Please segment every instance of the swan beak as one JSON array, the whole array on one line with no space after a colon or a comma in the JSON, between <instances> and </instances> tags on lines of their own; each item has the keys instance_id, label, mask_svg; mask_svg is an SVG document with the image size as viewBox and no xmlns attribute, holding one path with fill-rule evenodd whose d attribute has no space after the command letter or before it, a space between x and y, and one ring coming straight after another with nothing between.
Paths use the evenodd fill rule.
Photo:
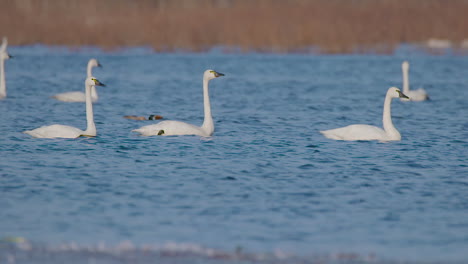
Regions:
<instances>
[{"instance_id":1,"label":"swan beak","mask_svg":"<svg viewBox=\"0 0 468 264\"><path fill-rule=\"evenodd\" d=\"M214 77L220 77L226 75L222 73L220 73L215 71L214 75L216 76Z\"/></svg>"},{"instance_id":2,"label":"swan beak","mask_svg":"<svg viewBox=\"0 0 468 264\"><path fill-rule=\"evenodd\" d=\"M12 59L10 58L14 58L14 56L10 54L7 54L7 58Z\"/></svg>"},{"instance_id":3,"label":"swan beak","mask_svg":"<svg viewBox=\"0 0 468 264\"><path fill-rule=\"evenodd\" d=\"M103 67L98 61L97 67L103 68Z\"/></svg>"},{"instance_id":4,"label":"swan beak","mask_svg":"<svg viewBox=\"0 0 468 264\"><path fill-rule=\"evenodd\" d=\"M400 91L398 91L399 95L400 98L404 98L409 99L409 97L404 94Z\"/></svg>"},{"instance_id":5,"label":"swan beak","mask_svg":"<svg viewBox=\"0 0 468 264\"><path fill-rule=\"evenodd\" d=\"M99 80L96 80L95 83L96 86L100 86L105 87L106 86L103 82L102 84Z\"/></svg>"}]
</instances>

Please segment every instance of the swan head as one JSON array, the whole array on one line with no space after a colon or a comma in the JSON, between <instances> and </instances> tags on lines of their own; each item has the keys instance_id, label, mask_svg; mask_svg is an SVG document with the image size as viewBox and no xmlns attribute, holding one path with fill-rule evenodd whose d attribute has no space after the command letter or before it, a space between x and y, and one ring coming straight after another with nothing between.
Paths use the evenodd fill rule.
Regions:
<instances>
[{"instance_id":1,"label":"swan head","mask_svg":"<svg viewBox=\"0 0 468 264\"><path fill-rule=\"evenodd\" d=\"M94 77L90 77L86 78L85 84L88 86L106 86L106 85L102 83Z\"/></svg>"},{"instance_id":2,"label":"swan head","mask_svg":"<svg viewBox=\"0 0 468 264\"><path fill-rule=\"evenodd\" d=\"M409 62L407 61L403 61L402 65L402 69L404 70L408 70L409 68Z\"/></svg>"},{"instance_id":3,"label":"swan head","mask_svg":"<svg viewBox=\"0 0 468 264\"><path fill-rule=\"evenodd\" d=\"M391 98L404 98L409 99L409 97L402 93L401 90L396 87L391 87L390 89L389 87L387 94L390 94Z\"/></svg>"},{"instance_id":4,"label":"swan head","mask_svg":"<svg viewBox=\"0 0 468 264\"><path fill-rule=\"evenodd\" d=\"M0 59L5 60L12 58L13 56L10 55L6 50L7 49L1 49L0 52Z\"/></svg>"},{"instance_id":5,"label":"swan head","mask_svg":"<svg viewBox=\"0 0 468 264\"><path fill-rule=\"evenodd\" d=\"M97 59L91 58L93 59L90 59L88 63L88 67L102 67L102 66Z\"/></svg>"},{"instance_id":6,"label":"swan head","mask_svg":"<svg viewBox=\"0 0 468 264\"><path fill-rule=\"evenodd\" d=\"M220 77L225 75L216 71L212 70L209 69L204 72L204 78L205 80L209 80L214 79Z\"/></svg>"}]
</instances>

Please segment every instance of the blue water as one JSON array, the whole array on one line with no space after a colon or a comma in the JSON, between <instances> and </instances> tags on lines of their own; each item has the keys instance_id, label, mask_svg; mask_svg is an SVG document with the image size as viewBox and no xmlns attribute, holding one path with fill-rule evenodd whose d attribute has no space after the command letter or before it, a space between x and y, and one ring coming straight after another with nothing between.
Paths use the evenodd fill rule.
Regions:
<instances>
[{"instance_id":1,"label":"blue water","mask_svg":"<svg viewBox=\"0 0 468 264\"><path fill-rule=\"evenodd\" d=\"M144 48L107 52L91 49L73 51L35 46L8 48L15 58L6 62L8 97L0 102L0 236L22 237L40 244L76 243L81 245L116 244L127 240L136 245L173 243L188 243L226 251L242 248L250 252L272 252L279 250L300 256L345 252L374 255L392 260L425 261L468 261L468 61L468 57L454 54L432 55L406 49L391 55L319 55L225 54L217 52L197 54L158 54ZM318 131L358 123L381 126L383 100L388 86L401 86L401 61L410 60L410 82L413 88L424 87L431 97L431 101L406 103L395 100L392 105L393 122L402 135L402 142L345 142L326 139ZM100 101L93 106L98 134L97 138L61 139L35 139L20 132L55 123L86 129L84 104L59 102L48 97L60 92L84 90L85 67L90 57L96 57L104 67L94 69L94 75L108 86L99 89ZM143 137L130 131L156 121L127 120L122 116L158 114L167 119L175 119L201 125L203 116L201 80L203 71L209 67L227 75L209 82L215 129L213 137Z\"/></svg>"}]
</instances>

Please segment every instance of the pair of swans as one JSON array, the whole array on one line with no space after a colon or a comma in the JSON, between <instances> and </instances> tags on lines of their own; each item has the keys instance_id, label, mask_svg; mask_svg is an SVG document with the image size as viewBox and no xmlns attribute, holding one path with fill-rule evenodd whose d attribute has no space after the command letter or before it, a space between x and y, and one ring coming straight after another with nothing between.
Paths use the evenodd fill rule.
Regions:
<instances>
[{"instance_id":1,"label":"pair of swans","mask_svg":"<svg viewBox=\"0 0 468 264\"><path fill-rule=\"evenodd\" d=\"M75 92L67 92L54 95L52 98L65 102L86 102L86 96L84 92L81 92L77 91ZM95 59L93 58L89 60L87 67L87 78L92 77L93 75L91 70L95 67L102 67L102 65ZM91 98L92 102L97 102L98 98L98 95L95 86L92 86L91 93Z\"/></svg>"},{"instance_id":2,"label":"pair of swans","mask_svg":"<svg viewBox=\"0 0 468 264\"><path fill-rule=\"evenodd\" d=\"M225 75L210 69L204 72L203 83L204 105L204 112L205 116L203 124L201 127L178 121L163 121L157 124L145 126L132 131L138 132L145 136L160 135L195 135L207 137L212 135L214 131L214 125L211 113L211 109L209 97L208 82L213 79ZM93 114L92 101L91 95L92 89L96 86L106 86L93 77L88 77L85 82L87 129L83 131L77 128L69 126L59 125L44 126L36 129L23 132L37 138L76 138L82 136L87 136L92 137L97 135Z\"/></svg>"},{"instance_id":3,"label":"pair of swans","mask_svg":"<svg viewBox=\"0 0 468 264\"><path fill-rule=\"evenodd\" d=\"M70 126L56 124L48 126L44 126L33 130L25 131L23 132L37 138L77 138L83 136L93 137L97 135L96 127L94 121L91 93L93 88L94 90L96 86L105 86L105 85L92 76L86 78L85 83L86 110L87 127L84 131L74 127Z\"/></svg>"},{"instance_id":4,"label":"pair of swans","mask_svg":"<svg viewBox=\"0 0 468 264\"><path fill-rule=\"evenodd\" d=\"M385 98L383 114L383 125L384 129L374 126L360 124L352 125L340 128L322 131L320 131L325 137L336 140L347 140L349 141L360 140L398 141L401 140L401 136L398 130L394 126L391 119L391 100L394 98L400 98L401 101L424 101L429 99L429 98L425 90L421 88L417 90L410 90L409 87L409 76L408 78L409 64L407 60L402 63L403 83L403 93L398 88L394 87L389 88Z\"/></svg>"},{"instance_id":5,"label":"pair of swans","mask_svg":"<svg viewBox=\"0 0 468 264\"><path fill-rule=\"evenodd\" d=\"M5 60L12 58L12 56L8 54L7 50L8 42L6 37L4 37L0 49L0 99L1 99L5 98L7 94L6 91L5 71L4 68Z\"/></svg>"}]
</instances>

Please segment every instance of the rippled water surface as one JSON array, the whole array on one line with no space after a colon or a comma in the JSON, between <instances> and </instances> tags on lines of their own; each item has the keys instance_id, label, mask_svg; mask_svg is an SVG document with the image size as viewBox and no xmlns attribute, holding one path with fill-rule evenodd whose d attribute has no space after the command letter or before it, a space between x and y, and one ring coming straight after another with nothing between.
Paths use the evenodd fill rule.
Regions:
<instances>
[{"instance_id":1,"label":"rippled water surface","mask_svg":"<svg viewBox=\"0 0 468 264\"><path fill-rule=\"evenodd\" d=\"M274 252L279 250L300 256L346 252L398 260L441 261L468 261L468 57L448 54L437 56L402 50L393 55L279 55L257 54L156 54L144 49L125 50L108 53L95 50L70 51L40 47L11 47L10 52L17 57L6 62L8 98L0 101L0 236L22 237L40 244L76 243L80 245L115 244L127 240L136 245L173 243L188 243L231 252L241 248L250 252ZM410 81L413 88L425 87L432 100L425 102L392 102L393 122L402 134L402 142L345 142L326 139L318 131L358 123L381 126L382 105L387 88L395 85L401 87L401 61L410 60ZM55 123L85 128L85 104L54 101L50 96L60 92L84 90L85 67L90 57L96 57L104 67L94 69L94 75L108 86L99 90L99 101L94 107L98 136L94 138L64 139L35 139L20 132ZM161 114L166 119L175 119L199 125L203 122L202 72L210 67L227 75L209 82L215 133L210 139L193 136L169 137L143 137L130 131L156 121L124 120L123 115Z\"/></svg>"}]
</instances>

